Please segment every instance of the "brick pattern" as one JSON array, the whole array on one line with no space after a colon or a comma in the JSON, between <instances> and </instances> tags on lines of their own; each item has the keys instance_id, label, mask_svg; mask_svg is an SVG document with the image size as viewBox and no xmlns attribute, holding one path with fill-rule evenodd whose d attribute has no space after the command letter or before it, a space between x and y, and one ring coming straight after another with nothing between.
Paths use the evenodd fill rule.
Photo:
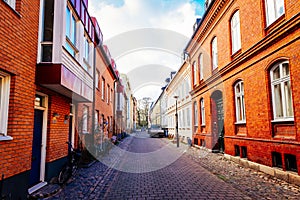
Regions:
<instances>
[{"instance_id":1,"label":"brick pattern","mask_svg":"<svg viewBox=\"0 0 300 200\"><path fill-rule=\"evenodd\" d=\"M113 106L114 108L114 80L113 76L110 72L107 64L104 59L104 55L102 55L97 49L96 56L96 67L99 72L99 81L100 79L99 89L96 89L95 94L95 109L99 111L99 121L101 124L101 116L104 115L104 120L105 118L108 123L108 117L111 121L113 119L114 113ZM101 95L101 88L102 90L101 84L102 76L105 80L105 98L106 99L102 100ZM108 125L105 129L105 134L111 137L113 133L113 127ZM108 86L109 84L109 90L113 89L112 95L110 91L107 93ZM107 94L110 95L109 100L107 104L106 97L107 99ZM112 121L111 124L113 125Z\"/></svg>"},{"instance_id":2,"label":"brick pattern","mask_svg":"<svg viewBox=\"0 0 300 200\"><path fill-rule=\"evenodd\" d=\"M276 150L278 153L296 155L299 175L300 173L300 135L298 131L300 127L297 121L299 118L299 98L300 94L298 81L299 77L299 43L299 28L295 28L288 30L291 27L296 27L299 22L299 14L300 2L293 0L285 0L285 15L271 26L266 29L264 4L263 1L248 0L244 1L240 0L238 1L227 1L223 6L219 12L223 15L219 15L206 31L202 31L201 26L196 36L201 35L206 37L200 37L198 41L195 45L191 44L188 48L192 56L191 61L196 60L200 53L204 53L204 83L196 87L192 92L192 100L198 102L203 97L205 101L206 123L205 132L195 131L194 136L200 144L200 140L206 140L206 147L212 149L215 142L212 132L213 106L210 100L214 91L219 90L223 93L225 140L225 152L234 156L234 145L244 146L247 147L247 156L249 160L270 166L272 166L272 158L271 153ZM274 131L277 127L271 122L273 118L270 82L269 79L269 70L272 65L281 58L289 61L294 109L294 125L287 124L280 126L278 135L274 137ZM240 125L236 125L234 92L233 87L237 80L244 80L245 105L246 111L246 128ZM230 31L230 19L232 15L238 8L240 11L241 37L241 51L234 55L231 55ZM212 73L210 55L211 41L214 36L218 36L218 49L219 71ZM268 40L260 44L258 43L267 38L271 38L279 37L268 44ZM283 36L280 36L279 26L286 26L282 31L287 33ZM255 44L257 48L252 48ZM262 48L261 45L267 45ZM210 12L214 12L213 8Z\"/></svg>"},{"instance_id":3,"label":"brick pattern","mask_svg":"<svg viewBox=\"0 0 300 200\"><path fill-rule=\"evenodd\" d=\"M16 11L10 8L7 4L0 0L0 70L7 72L11 75L11 84L9 104L8 135L13 137L13 141L0 141L0 174L3 174L8 177L26 170L30 169L31 161L32 135L33 131L34 109L35 87L34 81L35 75L35 69L37 53L38 30L39 8L39 1L21 0L23 1L17 1Z\"/></svg>"}]
</instances>

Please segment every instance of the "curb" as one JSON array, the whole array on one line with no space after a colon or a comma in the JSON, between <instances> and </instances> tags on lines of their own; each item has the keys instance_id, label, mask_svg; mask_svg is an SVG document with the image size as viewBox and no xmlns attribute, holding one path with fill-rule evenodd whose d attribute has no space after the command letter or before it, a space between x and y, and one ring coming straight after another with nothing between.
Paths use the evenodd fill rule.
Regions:
<instances>
[{"instance_id":1,"label":"curb","mask_svg":"<svg viewBox=\"0 0 300 200\"><path fill-rule=\"evenodd\" d=\"M271 167L257 163L249 161L247 159L229 155L230 154L224 154L224 158L226 158L226 159L234 162L244 167L253 169L259 171L277 178L285 181L289 183L294 184L300 186L300 177L298 174L291 172L284 171L278 168Z\"/></svg>"}]
</instances>

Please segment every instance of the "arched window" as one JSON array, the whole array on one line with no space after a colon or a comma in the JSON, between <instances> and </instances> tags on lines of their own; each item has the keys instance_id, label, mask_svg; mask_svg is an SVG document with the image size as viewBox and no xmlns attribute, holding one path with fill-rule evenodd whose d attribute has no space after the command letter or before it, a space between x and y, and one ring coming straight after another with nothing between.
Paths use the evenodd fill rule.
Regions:
<instances>
[{"instance_id":1,"label":"arched window","mask_svg":"<svg viewBox=\"0 0 300 200\"><path fill-rule=\"evenodd\" d=\"M217 69L218 65L218 56L217 41L217 37L214 37L211 43L212 59L212 70L213 70Z\"/></svg>"},{"instance_id":2,"label":"arched window","mask_svg":"<svg viewBox=\"0 0 300 200\"><path fill-rule=\"evenodd\" d=\"M273 112L274 120L291 119L293 119L294 115L293 108L293 104L291 87L290 78L289 64L286 60L282 62L278 63L273 66L270 71L271 87L273 110Z\"/></svg>"},{"instance_id":3,"label":"arched window","mask_svg":"<svg viewBox=\"0 0 300 200\"><path fill-rule=\"evenodd\" d=\"M232 54L233 54L238 51L241 47L241 41L240 28L240 24L239 11L236 11L232 17L230 22L231 24L231 36L232 50Z\"/></svg>"},{"instance_id":4,"label":"arched window","mask_svg":"<svg viewBox=\"0 0 300 200\"><path fill-rule=\"evenodd\" d=\"M235 102L236 118L236 122L244 122L246 121L245 110L244 93L244 85L243 81L240 81L236 83L234 87L235 97Z\"/></svg>"}]
</instances>

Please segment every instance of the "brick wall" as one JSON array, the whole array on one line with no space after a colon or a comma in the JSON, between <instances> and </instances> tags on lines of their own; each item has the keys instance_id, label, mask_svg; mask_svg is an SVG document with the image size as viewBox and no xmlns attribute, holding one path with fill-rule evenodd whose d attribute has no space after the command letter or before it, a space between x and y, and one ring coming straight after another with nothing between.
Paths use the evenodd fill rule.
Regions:
<instances>
[{"instance_id":1,"label":"brick wall","mask_svg":"<svg viewBox=\"0 0 300 200\"><path fill-rule=\"evenodd\" d=\"M96 56L96 67L99 72L99 87L95 92L95 109L99 111L99 120L101 124L101 115L105 115L103 116L107 121L109 116L110 120L114 115L114 109L113 111L114 103L114 80L112 75L109 70L107 65L104 60L104 58L99 49L97 49ZM107 94L106 89L107 91L107 86L108 84L113 91L110 101L107 104L106 97L107 99ZM105 80L105 98L103 101L101 97L101 93L102 85L101 87L102 81L102 76ZM107 127L106 130L110 138L113 134L112 130L113 131L112 127ZM110 90L108 94L110 94Z\"/></svg>"},{"instance_id":2,"label":"brick wall","mask_svg":"<svg viewBox=\"0 0 300 200\"><path fill-rule=\"evenodd\" d=\"M210 101L212 93L217 90L221 91L223 95L224 113L225 143L225 153L235 155L234 145L242 146L247 148L247 158L252 161L267 165L272 166L272 152L276 151L282 154L289 154L296 155L298 167L298 173L300 173L300 135L298 131L300 127L298 121L299 117L299 104L300 86L297 80L299 79L299 52L300 46L299 37L300 33L299 28L288 29L291 27L295 27L299 26L299 20L300 2L293 0L285 0L285 15L266 29L264 3L264 1L249 0L245 1L240 0L238 1L227 1L219 11L216 18L206 31L201 30L196 35L204 34L198 40L195 46L188 47L192 61L197 59L199 53L204 53L204 82L200 83L194 88L192 97L193 101L199 101L202 96L205 101L206 123L205 132L199 130L194 133L194 138L198 139L199 143L201 139L206 141L206 147L211 149L213 146L213 137L211 124L213 115L212 109L213 105ZM294 111L294 123L281 123L278 127L272 123L273 118L270 81L269 80L269 70L273 63L280 59L284 59L289 61ZM234 85L237 80L244 80L244 90L246 117L246 124L242 125L236 125L234 90ZM237 8L240 13L241 39L241 51L234 55L231 55L230 23L230 18ZM214 36L218 36L218 55L219 67L217 72L212 73L211 68L211 41ZM220 1L217 1L214 7L215 9ZM278 132L278 135L274 135L274 130ZM207 16L213 16L212 12ZM286 31L285 35L280 34ZM285 163L282 169L286 168ZM209 21L204 18L204 22ZM272 37L277 39L272 41ZM282 26L284 27L279 31Z\"/></svg>"},{"instance_id":3,"label":"brick wall","mask_svg":"<svg viewBox=\"0 0 300 200\"><path fill-rule=\"evenodd\" d=\"M31 161L31 155L34 112L35 84L34 86L36 58L37 54L38 28L39 10L39 1L21 0L16 7L17 12L11 9L7 4L0 0L0 70L7 72L11 75L11 84L9 106L8 135L13 137L13 140L9 141L0 141L0 174L3 174L8 177L30 169Z\"/></svg>"}]
</instances>

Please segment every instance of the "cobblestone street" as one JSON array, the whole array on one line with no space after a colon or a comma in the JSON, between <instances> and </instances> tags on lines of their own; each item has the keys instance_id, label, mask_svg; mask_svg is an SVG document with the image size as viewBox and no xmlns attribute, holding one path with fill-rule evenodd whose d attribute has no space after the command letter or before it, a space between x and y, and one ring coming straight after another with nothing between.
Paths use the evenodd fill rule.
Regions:
<instances>
[{"instance_id":1,"label":"cobblestone street","mask_svg":"<svg viewBox=\"0 0 300 200\"><path fill-rule=\"evenodd\" d=\"M185 145L181 143L179 149L167 139L163 139L149 138L146 133L136 133L126 138L117 146L132 153L137 153L147 158L148 162L140 158L135 158L136 162L132 161L129 154L117 150L120 148L114 147L104 159L96 163L87 169L80 169L79 173L58 193L54 196L47 199L300 199L299 187L292 185L259 172L246 168L241 167L234 163L225 159L221 154L214 154L195 148L189 148ZM156 162L161 164L153 164L153 160L148 158L147 155L158 151L158 149L163 149L167 157L177 159L167 166L161 167L167 162L156 160ZM159 152L158 159L161 159L161 152ZM172 157L171 152L179 157ZM110 163L108 167L102 163ZM132 171L133 169L141 173L136 173ZM154 170L153 165L159 168ZM131 166L127 161L131 162Z\"/></svg>"}]
</instances>

